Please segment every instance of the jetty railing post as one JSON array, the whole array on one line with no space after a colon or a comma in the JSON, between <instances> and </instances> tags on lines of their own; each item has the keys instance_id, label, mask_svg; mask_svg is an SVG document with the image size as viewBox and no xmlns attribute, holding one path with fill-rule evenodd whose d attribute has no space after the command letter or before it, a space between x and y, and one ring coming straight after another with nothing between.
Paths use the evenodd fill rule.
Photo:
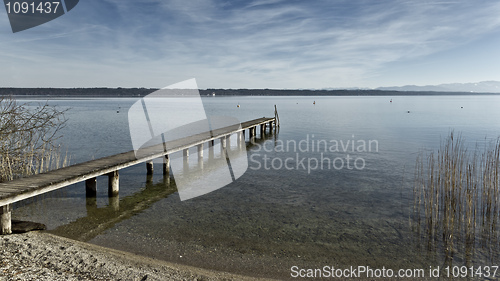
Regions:
<instances>
[{"instance_id":1,"label":"jetty railing post","mask_svg":"<svg viewBox=\"0 0 500 281\"><path fill-rule=\"evenodd\" d=\"M280 126L279 115L277 110L277 106L275 105L274 104L275 110L275 127L279 127Z\"/></svg>"},{"instance_id":2,"label":"jetty railing post","mask_svg":"<svg viewBox=\"0 0 500 281\"><path fill-rule=\"evenodd\" d=\"M95 178L90 178L85 181L86 191L86 197L96 197L97 192L96 187L97 189L97 178L93 177Z\"/></svg>"},{"instance_id":3,"label":"jetty railing post","mask_svg":"<svg viewBox=\"0 0 500 281\"><path fill-rule=\"evenodd\" d=\"M110 197L114 197L118 196L119 192L119 171L117 170L108 174L108 196Z\"/></svg>"},{"instance_id":4,"label":"jetty railing post","mask_svg":"<svg viewBox=\"0 0 500 281\"><path fill-rule=\"evenodd\" d=\"M7 204L9 205L0 206L0 235L12 234L11 217L12 208L11 204Z\"/></svg>"},{"instance_id":5,"label":"jetty railing post","mask_svg":"<svg viewBox=\"0 0 500 281\"><path fill-rule=\"evenodd\" d=\"M163 175L165 176L169 176L170 172L170 160L168 154L164 156L163 161Z\"/></svg>"},{"instance_id":6,"label":"jetty railing post","mask_svg":"<svg viewBox=\"0 0 500 281\"><path fill-rule=\"evenodd\" d=\"M154 169L153 161L151 160L150 160L146 162L147 175L153 175Z\"/></svg>"}]
</instances>

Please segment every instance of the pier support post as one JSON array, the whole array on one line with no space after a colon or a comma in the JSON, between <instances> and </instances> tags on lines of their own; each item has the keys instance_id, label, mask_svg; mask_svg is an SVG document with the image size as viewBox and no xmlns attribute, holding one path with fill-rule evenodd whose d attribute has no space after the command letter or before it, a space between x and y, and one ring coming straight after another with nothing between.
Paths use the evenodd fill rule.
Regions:
<instances>
[{"instance_id":1,"label":"pier support post","mask_svg":"<svg viewBox=\"0 0 500 281\"><path fill-rule=\"evenodd\" d=\"M273 127L273 123L271 120L268 124L269 128L269 133L272 133Z\"/></svg>"},{"instance_id":2,"label":"pier support post","mask_svg":"<svg viewBox=\"0 0 500 281\"><path fill-rule=\"evenodd\" d=\"M221 156L225 157L226 141L226 137L222 137L220 138L221 146Z\"/></svg>"},{"instance_id":3,"label":"pier support post","mask_svg":"<svg viewBox=\"0 0 500 281\"><path fill-rule=\"evenodd\" d=\"M254 135L254 133L255 127L251 127L250 129L249 127L249 138L251 139Z\"/></svg>"},{"instance_id":4,"label":"pier support post","mask_svg":"<svg viewBox=\"0 0 500 281\"><path fill-rule=\"evenodd\" d=\"M198 160L201 160L199 159L203 160L203 145L204 147L203 143L198 145L197 144L197 148Z\"/></svg>"},{"instance_id":5,"label":"pier support post","mask_svg":"<svg viewBox=\"0 0 500 281\"><path fill-rule=\"evenodd\" d=\"M189 149L184 149L183 152L183 156L185 161L187 161L189 156Z\"/></svg>"},{"instance_id":6,"label":"pier support post","mask_svg":"<svg viewBox=\"0 0 500 281\"><path fill-rule=\"evenodd\" d=\"M225 137L226 139L226 147L230 149L231 147L231 135L229 135Z\"/></svg>"},{"instance_id":7,"label":"pier support post","mask_svg":"<svg viewBox=\"0 0 500 281\"><path fill-rule=\"evenodd\" d=\"M171 181L170 176L168 175L164 175L163 180L163 181L166 185L170 185Z\"/></svg>"},{"instance_id":8,"label":"pier support post","mask_svg":"<svg viewBox=\"0 0 500 281\"><path fill-rule=\"evenodd\" d=\"M12 209L11 204L7 204L9 205L0 206L0 235L12 234L11 219L11 213Z\"/></svg>"},{"instance_id":9,"label":"pier support post","mask_svg":"<svg viewBox=\"0 0 500 281\"><path fill-rule=\"evenodd\" d=\"M214 140L210 140L212 141L209 141L209 154L208 158L211 159L215 158L214 157Z\"/></svg>"},{"instance_id":10,"label":"pier support post","mask_svg":"<svg viewBox=\"0 0 500 281\"><path fill-rule=\"evenodd\" d=\"M87 214L89 214L93 212L97 209L97 198L95 197L86 197L86 206Z\"/></svg>"},{"instance_id":11,"label":"pier support post","mask_svg":"<svg viewBox=\"0 0 500 281\"><path fill-rule=\"evenodd\" d=\"M264 138L265 133L265 129L266 125L267 124L264 123L260 124L260 138Z\"/></svg>"},{"instance_id":12,"label":"pier support post","mask_svg":"<svg viewBox=\"0 0 500 281\"><path fill-rule=\"evenodd\" d=\"M117 195L118 196L110 197L108 199L108 205L115 211L119 211L119 196Z\"/></svg>"},{"instance_id":13,"label":"pier support post","mask_svg":"<svg viewBox=\"0 0 500 281\"><path fill-rule=\"evenodd\" d=\"M165 176L169 176L170 172L170 160L168 155L165 155L163 159L163 175Z\"/></svg>"},{"instance_id":14,"label":"pier support post","mask_svg":"<svg viewBox=\"0 0 500 281\"><path fill-rule=\"evenodd\" d=\"M94 176L94 178L87 179L85 182L86 190L86 197L96 197L97 192L96 188L97 184L97 180Z\"/></svg>"},{"instance_id":15,"label":"pier support post","mask_svg":"<svg viewBox=\"0 0 500 281\"><path fill-rule=\"evenodd\" d=\"M238 131L240 132L237 132L237 146L240 147L241 147L243 140L242 142L242 138L243 134L242 131Z\"/></svg>"},{"instance_id":16,"label":"pier support post","mask_svg":"<svg viewBox=\"0 0 500 281\"><path fill-rule=\"evenodd\" d=\"M117 170L108 174L108 196L110 197L114 197L118 196L119 192L119 171Z\"/></svg>"},{"instance_id":17,"label":"pier support post","mask_svg":"<svg viewBox=\"0 0 500 281\"><path fill-rule=\"evenodd\" d=\"M153 175L154 169L153 161L151 160L149 161L147 161L146 164L147 171L147 175Z\"/></svg>"}]
</instances>

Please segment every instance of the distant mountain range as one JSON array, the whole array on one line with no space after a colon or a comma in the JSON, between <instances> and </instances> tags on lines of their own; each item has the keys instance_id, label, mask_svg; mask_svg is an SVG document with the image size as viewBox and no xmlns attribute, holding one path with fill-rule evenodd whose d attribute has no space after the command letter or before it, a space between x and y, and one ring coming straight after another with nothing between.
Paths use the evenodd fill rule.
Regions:
<instances>
[{"instance_id":1,"label":"distant mountain range","mask_svg":"<svg viewBox=\"0 0 500 281\"><path fill-rule=\"evenodd\" d=\"M481 81L483 82L471 83L457 83L434 85L419 86L413 85L409 85L397 87L380 87L376 90L393 91L409 91L413 92L418 91L424 91L447 92L463 92L486 93L500 93L500 81Z\"/></svg>"}]
</instances>

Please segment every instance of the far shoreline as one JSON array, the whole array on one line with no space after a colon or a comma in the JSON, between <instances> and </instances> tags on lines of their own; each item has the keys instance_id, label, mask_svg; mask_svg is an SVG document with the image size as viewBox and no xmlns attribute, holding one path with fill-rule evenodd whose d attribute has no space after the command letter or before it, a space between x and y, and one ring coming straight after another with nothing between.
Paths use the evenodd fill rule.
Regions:
<instances>
[{"instance_id":1,"label":"far shoreline","mask_svg":"<svg viewBox=\"0 0 500 281\"><path fill-rule=\"evenodd\" d=\"M199 89L200 96L205 97L257 96L284 97L295 96L310 97L333 96L473 96L500 95L500 93L476 92L448 92L426 91L405 91L383 90L305 90L298 89L296 90L275 89ZM10 96L23 98L27 97L40 98L134 98L143 97L158 90L153 88L0 88L0 97Z\"/></svg>"}]
</instances>

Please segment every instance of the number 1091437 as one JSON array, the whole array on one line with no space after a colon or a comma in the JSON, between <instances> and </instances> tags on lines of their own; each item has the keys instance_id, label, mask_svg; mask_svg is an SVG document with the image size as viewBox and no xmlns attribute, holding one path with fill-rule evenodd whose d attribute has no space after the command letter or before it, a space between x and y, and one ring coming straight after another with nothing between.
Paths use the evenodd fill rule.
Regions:
<instances>
[{"instance_id":1,"label":"number 1091437","mask_svg":"<svg viewBox=\"0 0 500 281\"><path fill-rule=\"evenodd\" d=\"M38 3L32 2L24 2L13 1L5 3L8 14L14 13L15 14L45 14L56 13L60 5L60 2L48 2L50 1L45 2L43 1Z\"/></svg>"}]
</instances>

